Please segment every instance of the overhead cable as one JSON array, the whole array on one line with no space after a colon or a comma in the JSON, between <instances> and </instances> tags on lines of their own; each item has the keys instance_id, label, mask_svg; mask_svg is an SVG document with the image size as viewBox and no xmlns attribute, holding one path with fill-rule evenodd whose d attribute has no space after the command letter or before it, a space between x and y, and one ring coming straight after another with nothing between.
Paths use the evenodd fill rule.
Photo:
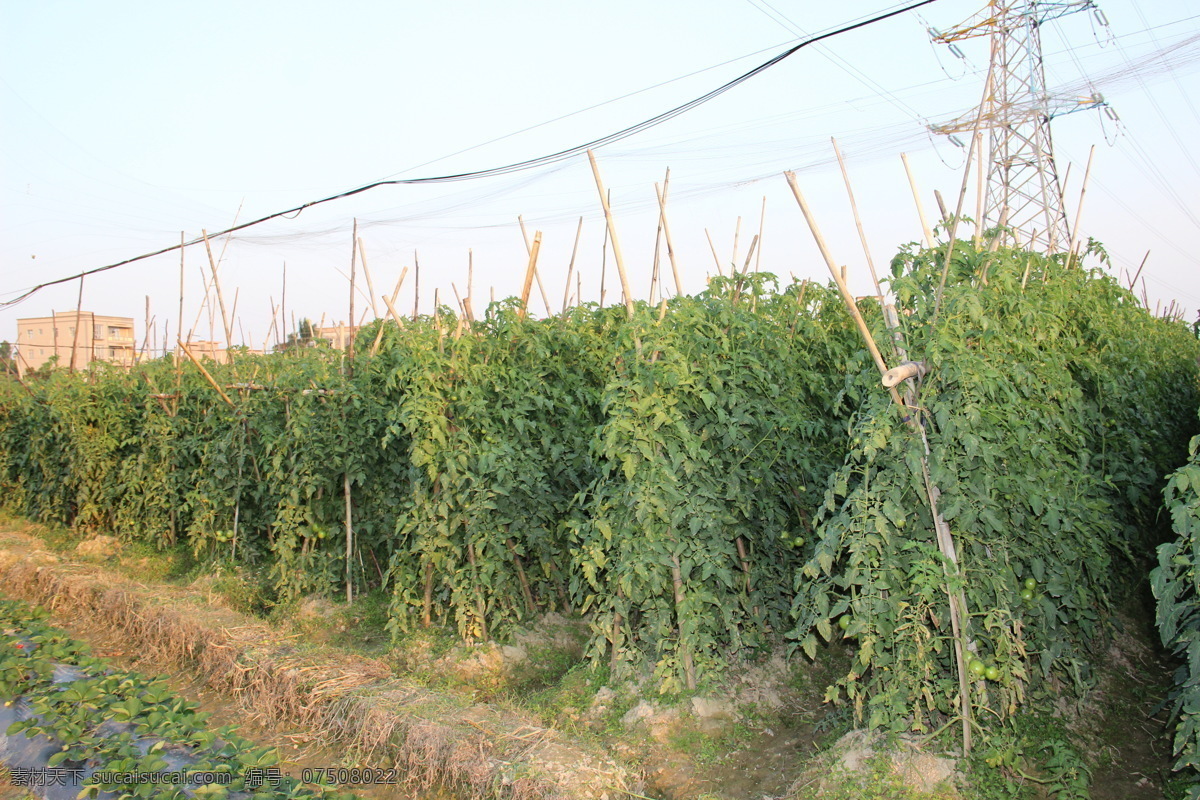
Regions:
<instances>
[{"instance_id":1,"label":"overhead cable","mask_svg":"<svg viewBox=\"0 0 1200 800\"><path fill-rule=\"evenodd\" d=\"M268 215L210 234L206 238L213 238L233 233L278 218L298 214L308 208L357 195L382 186L431 184L480 179L532 169L562 161L583 153L624 139L668 121L721 95L783 61L806 47L877 23L933 3L938 0L920 0L896 9L807 38L758 66L701 96L648 119L596 139L543 156L489 169L421 178L381 180ZM9 307L21 302L47 287L64 283L192 246L203 242L206 236L191 240L37 285L8 301L0 303L0 307Z\"/></svg>"}]
</instances>

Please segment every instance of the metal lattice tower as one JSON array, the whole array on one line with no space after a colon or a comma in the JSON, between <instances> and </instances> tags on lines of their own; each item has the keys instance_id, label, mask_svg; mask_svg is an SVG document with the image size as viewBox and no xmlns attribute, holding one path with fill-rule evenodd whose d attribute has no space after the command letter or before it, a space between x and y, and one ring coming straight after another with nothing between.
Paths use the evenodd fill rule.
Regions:
<instances>
[{"instance_id":1,"label":"metal lattice tower","mask_svg":"<svg viewBox=\"0 0 1200 800\"><path fill-rule=\"evenodd\" d=\"M931 127L942 134L974 133L978 118L987 175L983 218L985 227L1003 225L1012 230L1018 243L1051 252L1066 250L1071 238L1053 152L1050 121L1054 116L1104 104L1099 94L1086 98L1054 98L1046 90L1040 31L1041 24L1075 12L1095 8L1094 0L1076 0L1072 2L1041 2L1037 0L993 0L972 19L948 31L929 30L935 40L948 44L958 54L957 41L986 36L990 38L988 86L981 106L946 124Z\"/></svg>"}]
</instances>

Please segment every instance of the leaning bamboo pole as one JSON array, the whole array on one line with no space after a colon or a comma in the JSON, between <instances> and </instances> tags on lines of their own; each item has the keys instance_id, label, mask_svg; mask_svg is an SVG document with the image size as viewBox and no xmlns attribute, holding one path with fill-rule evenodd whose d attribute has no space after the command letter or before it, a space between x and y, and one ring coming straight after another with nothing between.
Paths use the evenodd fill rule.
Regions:
<instances>
[{"instance_id":1,"label":"leaning bamboo pole","mask_svg":"<svg viewBox=\"0 0 1200 800\"><path fill-rule=\"evenodd\" d=\"M933 248L934 237L927 220L917 185L906 154L901 152L900 156L905 169L908 180L913 196L922 230L926 248Z\"/></svg>"},{"instance_id":2,"label":"leaning bamboo pole","mask_svg":"<svg viewBox=\"0 0 1200 800\"><path fill-rule=\"evenodd\" d=\"M1080 192L1074 223L1071 230L1072 236L1069 247L1066 263L1067 268L1071 267L1072 260L1075 256L1076 247L1079 241L1079 234L1084 202L1088 186L1096 146L1092 144Z\"/></svg>"},{"instance_id":3,"label":"leaning bamboo pole","mask_svg":"<svg viewBox=\"0 0 1200 800\"><path fill-rule=\"evenodd\" d=\"M542 238L541 231L536 231L530 249L526 272L521 292L519 317L523 319L527 316L529 296L531 292L536 273L536 265L541 246Z\"/></svg>"},{"instance_id":4,"label":"leaning bamboo pole","mask_svg":"<svg viewBox=\"0 0 1200 800\"><path fill-rule=\"evenodd\" d=\"M616 228L611 209L596 159L590 148L587 152L605 216L607 226L612 244L614 257L620 278L628 318L632 319L634 312L634 304Z\"/></svg>"},{"instance_id":5,"label":"leaning bamboo pole","mask_svg":"<svg viewBox=\"0 0 1200 800\"><path fill-rule=\"evenodd\" d=\"M831 141L847 191L849 201L864 254L871 276L876 295L881 305L883 304L883 294L874 263L870 251L844 159L835 137L831 137Z\"/></svg>"},{"instance_id":6,"label":"leaning bamboo pole","mask_svg":"<svg viewBox=\"0 0 1200 800\"><path fill-rule=\"evenodd\" d=\"M540 276L535 265L535 270L533 276L543 302L547 317L554 315L549 302L548 295L545 290ZM518 215L518 220L520 228L526 246L527 256L530 252L531 244L527 234L522 215Z\"/></svg>"},{"instance_id":7,"label":"leaning bamboo pole","mask_svg":"<svg viewBox=\"0 0 1200 800\"><path fill-rule=\"evenodd\" d=\"M370 301L372 313L374 318L378 319L380 315L377 304L375 291L373 285L372 276L367 261L364 244L361 237L357 237L357 241L359 260L362 266L367 286L368 296Z\"/></svg>"},{"instance_id":8,"label":"leaning bamboo pole","mask_svg":"<svg viewBox=\"0 0 1200 800\"><path fill-rule=\"evenodd\" d=\"M75 324L71 350L71 359L69 369L69 373L74 373L76 368L76 357L80 332L82 327L81 320L81 312L84 283L84 276L80 275L80 280L76 311Z\"/></svg>"},{"instance_id":9,"label":"leaning bamboo pole","mask_svg":"<svg viewBox=\"0 0 1200 800\"><path fill-rule=\"evenodd\" d=\"M565 314L569 303L572 278L575 271L575 263L578 251L581 235L583 223L583 216L580 215L571 256L569 263L561 313Z\"/></svg>"},{"instance_id":10,"label":"leaning bamboo pole","mask_svg":"<svg viewBox=\"0 0 1200 800\"><path fill-rule=\"evenodd\" d=\"M211 269L212 283L215 288L222 317L223 327L225 332L227 348L232 346L232 329L229 315L227 314L218 274L219 263L214 259L206 230L202 230L202 235Z\"/></svg>"},{"instance_id":11,"label":"leaning bamboo pole","mask_svg":"<svg viewBox=\"0 0 1200 800\"><path fill-rule=\"evenodd\" d=\"M658 200L661 220L674 282L677 296L682 296L683 292L676 256L672 241L666 210L667 193L665 184L661 190L656 183L655 188ZM669 177L669 168L667 173Z\"/></svg>"}]
</instances>

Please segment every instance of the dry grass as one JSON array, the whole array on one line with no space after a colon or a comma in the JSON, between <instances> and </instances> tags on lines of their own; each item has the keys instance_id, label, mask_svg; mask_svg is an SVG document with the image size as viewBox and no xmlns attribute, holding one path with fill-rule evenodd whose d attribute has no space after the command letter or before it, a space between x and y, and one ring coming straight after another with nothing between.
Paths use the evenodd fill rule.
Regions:
<instances>
[{"instance_id":1,"label":"dry grass","mask_svg":"<svg viewBox=\"0 0 1200 800\"><path fill-rule=\"evenodd\" d=\"M40 604L67 618L88 621L156 663L187 668L212 689L236 700L246 712L269 724L303 725L324 741L341 743L355 762L397 769L414 789L442 785L468 797L531 800L616 797L641 787L625 769L604 756L514 713L504 713L404 683L381 661L311 646L244 615L208 604L200 593L186 589L132 583L98 567L73 563L44 550L34 538L7 532L0 535L0 592Z\"/></svg>"}]
</instances>

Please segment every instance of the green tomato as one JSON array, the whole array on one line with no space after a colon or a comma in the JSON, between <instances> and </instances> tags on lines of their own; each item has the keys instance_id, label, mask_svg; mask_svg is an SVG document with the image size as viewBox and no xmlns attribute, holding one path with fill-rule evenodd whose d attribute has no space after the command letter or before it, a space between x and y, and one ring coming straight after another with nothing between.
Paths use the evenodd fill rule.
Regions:
<instances>
[{"instance_id":1,"label":"green tomato","mask_svg":"<svg viewBox=\"0 0 1200 800\"><path fill-rule=\"evenodd\" d=\"M1027 577L1024 582L1024 588L1028 590L1033 591L1037 586L1037 581L1032 577Z\"/></svg>"},{"instance_id":2,"label":"green tomato","mask_svg":"<svg viewBox=\"0 0 1200 800\"><path fill-rule=\"evenodd\" d=\"M968 664L968 670L977 678L985 676L986 666L981 660L975 659Z\"/></svg>"},{"instance_id":3,"label":"green tomato","mask_svg":"<svg viewBox=\"0 0 1200 800\"><path fill-rule=\"evenodd\" d=\"M1034 591L1029 588L1024 588L1020 593L1021 599L1026 602L1032 602L1034 598Z\"/></svg>"},{"instance_id":4,"label":"green tomato","mask_svg":"<svg viewBox=\"0 0 1200 800\"><path fill-rule=\"evenodd\" d=\"M850 614L845 614L840 617L838 621L838 625L841 630L846 631L850 626L852 620Z\"/></svg>"},{"instance_id":5,"label":"green tomato","mask_svg":"<svg viewBox=\"0 0 1200 800\"><path fill-rule=\"evenodd\" d=\"M994 664L986 666L984 675L988 681L995 681L999 679L1001 674L999 668Z\"/></svg>"}]
</instances>

